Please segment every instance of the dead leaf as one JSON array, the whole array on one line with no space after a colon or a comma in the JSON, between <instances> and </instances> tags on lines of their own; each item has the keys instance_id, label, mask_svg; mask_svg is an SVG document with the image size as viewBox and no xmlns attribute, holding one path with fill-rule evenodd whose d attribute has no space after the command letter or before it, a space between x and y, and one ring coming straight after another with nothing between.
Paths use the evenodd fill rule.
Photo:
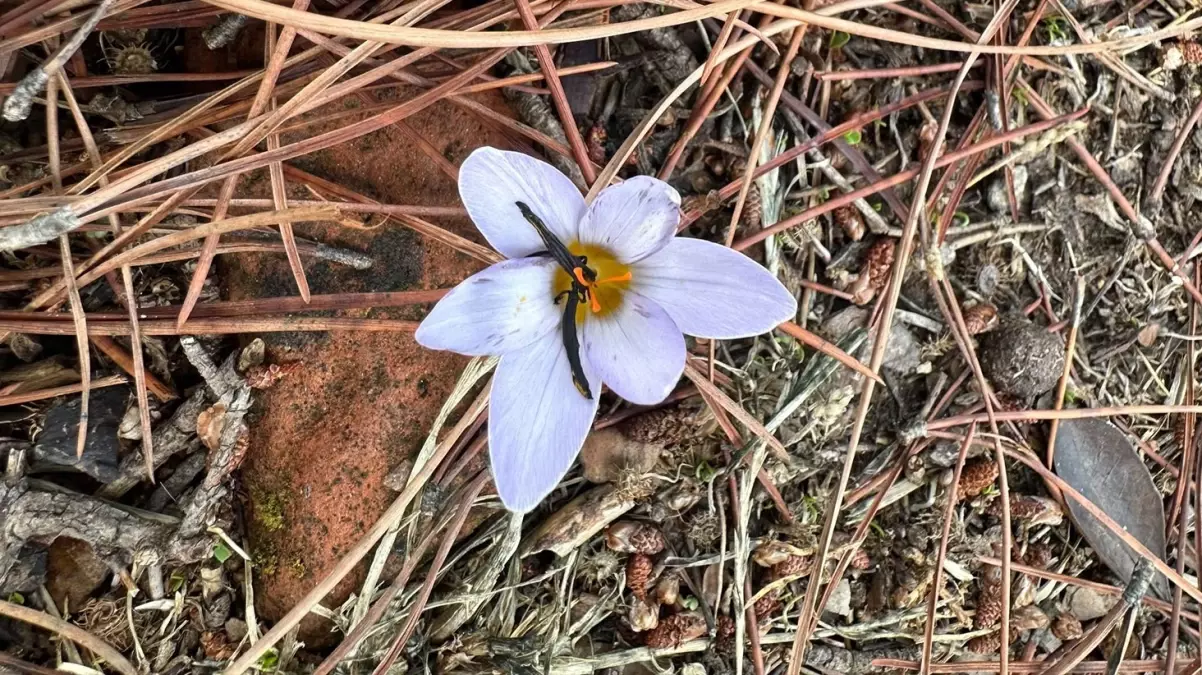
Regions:
<instances>
[{"instance_id":1,"label":"dead leaf","mask_svg":"<svg viewBox=\"0 0 1202 675\"><path fill-rule=\"evenodd\" d=\"M1160 323L1153 322L1148 324L1137 333L1137 342L1144 347L1150 347L1155 343L1161 329Z\"/></svg>"},{"instance_id":2,"label":"dead leaf","mask_svg":"<svg viewBox=\"0 0 1202 675\"><path fill-rule=\"evenodd\" d=\"M211 451L215 451L220 445L220 439L224 425L224 420L226 413L226 406L221 403L217 403L197 415L197 435L206 447Z\"/></svg>"},{"instance_id":3,"label":"dead leaf","mask_svg":"<svg viewBox=\"0 0 1202 675\"><path fill-rule=\"evenodd\" d=\"M1056 441L1054 463L1057 474L1151 551L1163 559L1165 554L1164 515L1162 499L1147 468L1124 433L1099 418L1062 421ZM1082 535L1108 567L1125 582L1129 580L1135 563L1142 557L1071 498L1067 500L1071 516ZM1168 580L1158 573L1153 582L1153 590L1162 598L1168 598Z\"/></svg>"}]
</instances>

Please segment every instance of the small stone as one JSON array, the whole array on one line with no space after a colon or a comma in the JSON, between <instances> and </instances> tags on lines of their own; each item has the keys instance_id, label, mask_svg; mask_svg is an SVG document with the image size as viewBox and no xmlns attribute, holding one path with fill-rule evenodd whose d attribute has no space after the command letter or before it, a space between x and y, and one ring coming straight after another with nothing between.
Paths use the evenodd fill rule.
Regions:
<instances>
[{"instance_id":1,"label":"small stone","mask_svg":"<svg viewBox=\"0 0 1202 675\"><path fill-rule=\"evenodd\" d=\"M1009 317L1003 320L998 328L981 339L980 359L982 368L991 383L1001 392L1024 398L1037 396L1053 389L1061 377L1065 359L1065 346L1060 336L1022 318Z\"/></svg>"},{"instance_id":2,"label":"small stone","mask_svg":"<svg viewBox=\"0 0 1202 675\"><path fill-rule=\"evenodd\" d=\"M824 611L844 617L851 617L851 588L849 579L842 579L831 594Z\"/></svg>"},{"instance_id":3,"label":"small stone","mask_svg":"<svg viewBox=\"0 0 1202 675\"><path fill-rule=\"evenodd\" d=\"M88 432L82 457L76 456L81 401L78 395L62 399L53 404L44 419L44 428L32 450L32 470L67 468L80 471L103 483L107 483L118 478L119 428L127 407L126 402L130 392L127 387L108 387L90 392L89 403Z\"/></svg>"},{"instance_id":4,"label":"small stone","mask_svg":"<svg viewBox=\"0 0 1202 675\"><path fill-rule=\"evenodd\" d=\"M244 620L237 618L230 618L225 622L224 629L231 641L235 642L239 642L248 634L248 626Z\"/></svg>"},{"instance_id":5,"label":"small stone","mask_svg":"<svg viewBox=\"0 0 1202 675\"><path fill-rule=\"evenodd\" d=\"M48 549L46 586L48 591L56 604L60 609L65 605L69 611L74 612L82 608L87 600L101 586L111 573L111 567L97 555L88 543L67 537L59 537Z\"/></svg>"},{"instance_id":6,"label":"small stone","mask_svg":"<svg viewBox=\"0 0 1202 675\"><path fill-rule=\"evenodd\" d=\"M1103 616L1118 602L1118 596L1099 593L1089 588L1079 587L1071 591L1068 599L1069 609L1072 615L1082 622L1094 620Z\"/></svg>"},{"instance_id":7,"label":"small stone","mask_svg":"<svg viewBox=\"0 0 1202 675\"><path fill-rule=\"evenodd\" d=\"M1000 170L990 184L987 193L987 201L990 208L997 213L1009 213L1009 192L1005 172ZM1020 210L1025 200L1028 177L1027 169L1021 165L1012 169L1015 196Z\"/></svg>"}]
</instances>

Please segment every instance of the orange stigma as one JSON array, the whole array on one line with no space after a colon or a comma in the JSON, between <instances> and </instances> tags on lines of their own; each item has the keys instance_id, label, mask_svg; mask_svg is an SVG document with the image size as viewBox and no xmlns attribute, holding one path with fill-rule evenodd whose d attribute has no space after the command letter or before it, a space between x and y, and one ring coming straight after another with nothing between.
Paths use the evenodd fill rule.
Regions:
<instances>
[{"instance_id":1,"label":"orange stigma","mask_svg":"<svg viewBox=\"0 0 1202 675\"><path fill-rule=\"evenodd\" d=\"M589 281L584 275L582 267L577 267L573 269L573 273L577 281L589 291L589 296L590 308L593 313L600 313L601 307L596 287L606 284L629 282L632 278L632 273L628 270L624 273L593 281Z\"/></svg>"}]
</instances>

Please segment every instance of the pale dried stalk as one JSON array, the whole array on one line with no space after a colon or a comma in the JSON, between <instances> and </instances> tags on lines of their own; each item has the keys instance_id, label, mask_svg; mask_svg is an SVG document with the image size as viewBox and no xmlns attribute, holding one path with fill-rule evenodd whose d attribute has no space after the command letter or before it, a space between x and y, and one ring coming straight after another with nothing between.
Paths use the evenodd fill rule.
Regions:
<instances>
[{"instance_id":1,"label":"pale dried stalk","mask_svg":"<svg viewBox=\"0 0 1202 675\"><path fill-rule=\"evenodd\" d=\"M137 297L133 287L131 265L125 265L120 268L130 322L130 350L132 356L136 398L139 411L139 421L142 434L141 444L150 483L154 484L153 439L148 397L148 386L141 340L137 307ZM57 78L94 169L98 169L102 163L101 154L81 109L64 74L59 71ZM121 230L119 218L114 214L109 217L115 236L119 236ZM107 184L107 177L101 177L101 186Z\"/></svg>"},{"instance_id":2,"label":"pale dried stalk","mask_svg":"<svg viewBox=\"0 0 1202 675\"><path fill-rule=\"evenodd\" d=\"M0 600L0 614L7 617L51 631L91 651L101 658L111 667L123 675L139 675L139 671L115 649L104 641L71 623L54 617L42 612L6 601Z\"/></svg>"},{"instance_id":3,"label":"pale dried stalk","mask_svg":"<svg viewBox=\"0 0 1202 675\"><path fill-rule=\"evenodd\" d=\"M724 15L754 6L757 12L856 36L898 44L937 50L983 54L1014 54L1036 56L1056 56L1126 51L1202 29L1202 18L1196 18L1145 34L1105 42L1059 46L1030 46L1020 47L962 42L926 37L835 18L789 6L755 0L723 0L704 7L628 22L575 28L476 34L434 29L379 25L295 11L261 0L207 0L210 4L272 22L337 36L395 44L446 49L520 47L601 39L643 31L670 27Z\"/></svg>"}]
</instances>

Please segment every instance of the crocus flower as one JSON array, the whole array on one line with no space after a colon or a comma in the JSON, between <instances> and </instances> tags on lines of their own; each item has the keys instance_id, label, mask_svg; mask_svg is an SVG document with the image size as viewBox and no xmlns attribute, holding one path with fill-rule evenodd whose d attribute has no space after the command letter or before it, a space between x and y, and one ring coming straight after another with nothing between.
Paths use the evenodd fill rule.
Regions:
<instances>
[{"instance_id":1,"label":"crocus flower","mask_svg":"<svg viewBox=\"0 0 1202 675\"><path fill-rule=\"evenodd\" d=\"M492 386L488 430L491 465L499 496L510 511L530 511L558 484L576 457L594 421L602 384L633 404L655 404L665 399L681 377L687 356L683 334L714 339L744 338L768 331L796 314L796 300L772 274L743 254L711 242L675 237L680 217L680 196L670 185L650 177L636 177L607 188L588 206L573 183L554 167L525 155L486 147L471 153L459 171L459 193L468 213L490 245L507 258L468 278L441 299L417 329L416 338L422 346L474 356L500 356ZM533 223L541 223L547 236L565 245L572 262L564 265Z\"/></svg>"}]
</instances>

